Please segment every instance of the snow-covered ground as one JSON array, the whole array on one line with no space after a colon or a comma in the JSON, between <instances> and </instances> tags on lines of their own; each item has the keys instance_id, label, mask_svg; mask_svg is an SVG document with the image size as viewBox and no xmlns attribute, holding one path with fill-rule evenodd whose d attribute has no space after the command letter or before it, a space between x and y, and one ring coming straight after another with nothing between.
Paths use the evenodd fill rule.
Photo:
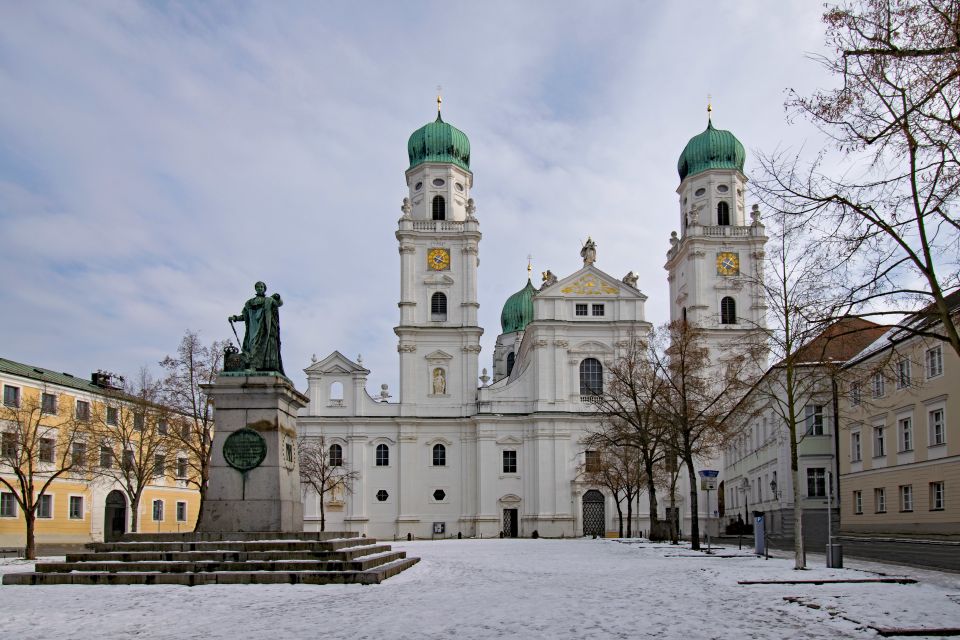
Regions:
<instances>
[{"instance_id":1,"label":"snow-covered ground","mask_svg":"<svg viewBox=\"0 0 960 640\"><path fill-rule=\"evenodd\" d=\"M290 586L286 585L177 587L0 586L0 639L196 638L238 640L244 638L314 639L319 638L657 638L691 640L701 638L849 638L877 637L869 627L960 627L960 575L848 561L861 569L793 571L787 558L760 559L726 548L717 556L706 556L683 547L645 543L627 544L609 540L477 540L399 543L393 545L423 559L417 566L379 585ZM876 572L917 577L919 584L738 585L738 580L876 577ZM0 559L0 572L31 570L32 563ZM822 556L810 560L822 568Z\"/></svg>"}]
</instances>

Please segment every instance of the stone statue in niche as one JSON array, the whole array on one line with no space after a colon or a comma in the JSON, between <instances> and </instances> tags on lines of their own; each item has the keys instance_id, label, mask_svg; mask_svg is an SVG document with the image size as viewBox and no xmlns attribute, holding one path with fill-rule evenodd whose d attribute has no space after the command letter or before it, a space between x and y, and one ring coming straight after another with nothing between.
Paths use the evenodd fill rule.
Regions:
<instances>
[{"instance_id":1,"label":"stone statue in niche","mask_svg":"<svg viewBox=\"0 0 960 640\"><path fill-rule=\"evenodd\" d=\"M446 394L446 388L445 373L443 369L439 367L433 369L432 378L432 391L434 395L442 395Z\"/></svg>"},{"instance_id":2,"label":"stone statue in niche","mask_svg":"<svg viewBox=\"0 0 960 640\"><path fill-rule=\"evenodd\" d=\"M584 266L588 266L594 264L596 260L596 243L589 237L582 248L580 254L583 259Z\"/></svg>"}]
</instances>

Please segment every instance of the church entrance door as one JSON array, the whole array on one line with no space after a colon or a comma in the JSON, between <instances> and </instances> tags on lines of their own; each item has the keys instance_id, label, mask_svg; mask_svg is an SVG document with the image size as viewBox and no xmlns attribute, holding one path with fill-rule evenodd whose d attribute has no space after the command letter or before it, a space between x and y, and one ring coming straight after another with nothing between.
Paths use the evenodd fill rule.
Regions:
<instances>
[{"instance_id":1,"label":"church entrance door","mask_svg":"<svg viewBox=\"0 0 960 640\"><path fill-rule=\"evenodd\" d=\"M503 512L503 530L502 528L503 537L507 537L514 538L518 537L518 509L504 509Z\"/></svg>"},{"instance_id":2,"label":"church entrance door","mask_svg":"<svg viewBox=\"0 0 960 640\"><path fill-rule=\"evenodd\" d=\"M126 531L126 500L122 492L113 489L106 497L104 513L104 541L107 542L118 540Z\"/></svg>"},{"instance_id":3,"label":"church entrance door","mask_svg":"<svg viewBox=\"0 0 960 640\"><path fill-rule=\"evenodd\" d=\"M605 533L605 500L603 494L596 490L589 490L582 497L583 536L596 536L603 537Z\"/></svg>"}]
</instances>

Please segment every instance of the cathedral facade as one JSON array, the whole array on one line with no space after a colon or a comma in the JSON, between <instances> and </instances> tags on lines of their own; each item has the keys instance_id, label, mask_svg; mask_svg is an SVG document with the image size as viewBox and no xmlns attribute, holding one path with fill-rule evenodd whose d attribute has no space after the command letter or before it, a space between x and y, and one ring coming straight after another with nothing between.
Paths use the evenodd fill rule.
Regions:
<instances>
[{"instance_id":1,"label":"cathedral facade","mask_svg":"<svg viewBox=\"0 0 960 640\"><path fill-rule=\"evenodd\" d=\"M608 491L581 480L587 456L581 439L599 423L592 397L603 392L606 370L626 351L633 337L644 337L652 328L645 318L645 300L633 272L617 278L598 267L596 245L589 239L581 250L582 268L563 277L546 272L539 287L530 280L504 304L489 376L480 363L477 285L481 231L471 193L470 147L467 136L437 115L436 120L413 132L408 143L407 193L396 233L400 262L399 324L395 327L400 364L400 389L397 403L368 393L368 370L336 351L307 368L309 404L297 419L300 437L323 437L330 460L356 472L350 489L323 496L327 529L353 531L380 538L471 536L560 536L601 535L617 530L616 507ZM738 313L762 314L755 291L741 279L765 240L757 213L748 225L744 210L743 146L729 133L710 126L689 142L680 160L681 234L672 234L667 265L671 287L671 318L685 317L707 328L711 347L716 349L751 321ZM319 529L320 495L305 496L305 530ZM641 495L635 528L647 531L646 497ZM677 505L684 515L686 489L680 486Z\"/></svg>"}]
</instances>

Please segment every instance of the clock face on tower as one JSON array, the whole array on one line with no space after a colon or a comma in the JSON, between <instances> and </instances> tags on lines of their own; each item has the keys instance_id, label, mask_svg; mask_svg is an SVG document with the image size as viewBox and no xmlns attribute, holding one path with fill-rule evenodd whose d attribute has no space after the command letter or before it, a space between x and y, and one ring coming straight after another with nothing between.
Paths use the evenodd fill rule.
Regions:
<instances>
[{"instance_id":1,"label":"clock face on tower","mask_svg":"<svg viewBox=\"0 0 960 640\"><path fill-rule=\"evenodd\" d=\"M427 264L429 268L438 271L448 270L450 267L450 254L448 249L442 248L431 248L427 254Z\"/></svg>"},{"instance_id":2,"label":"clock face on tower","mask_svg":"<svg viewBox=\"0 0 960 640\"><path fill-rule=\"evenodd\" d=\"M716 266L717 264L717 274L724 276L731 276L739 274L739 258L737 253L729 252L722 252L717 255Z\"/></svg>"}]
</instances>

